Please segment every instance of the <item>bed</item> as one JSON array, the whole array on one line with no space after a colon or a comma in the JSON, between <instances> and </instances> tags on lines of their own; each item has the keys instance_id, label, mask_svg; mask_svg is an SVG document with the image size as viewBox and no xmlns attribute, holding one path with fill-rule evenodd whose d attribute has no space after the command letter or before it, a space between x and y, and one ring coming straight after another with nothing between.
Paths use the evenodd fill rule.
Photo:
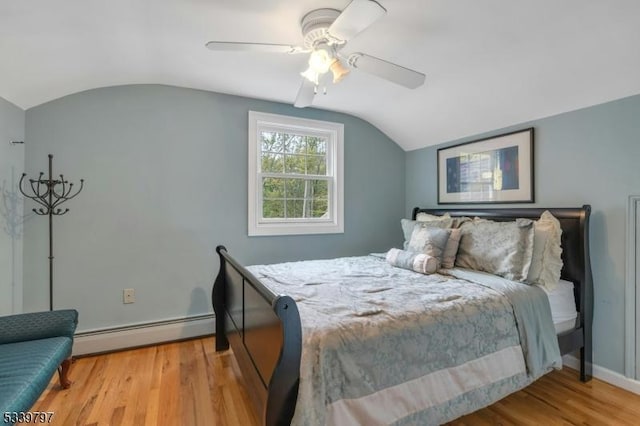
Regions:
<instances>
[{"instance_id":1,"label":"bed","mask_svg":"<svg viewBox=\"0 0 640 426\"><path fill-rule=\"evenodd\" d=\"M302 416L296 406L313 407L313 393L317 393L310 383L309 353L315 353L309 347L310 325L308 313L309 298L303 293L287 295L287 280L294 281L299 278L287 278L287 269L297 267L300 263L282 264L283 271L267 265L246 267L233 258L223 246L219 246L220 269L214 284L212 300L216 317L216 351L222 351L232 347L256 411L262 413L266 425L297 423L313 424L319 418ZM562 231L562 290L566 293L572 286L577 317L559 316L562 323L553 336L561 355L579 352L581 381L588 381L591 377L591 331L593 300L593 288L589 254L589 223L590 207L586 205L580 208L454 209L413 209L413 220L421 213L457 217L478 217L500 222L514 221L518 218L538 219L546 209L559 220ZM384 321L393 308L386 305L379 309L359 305L353 308L351 321L357 325L367 324L356 335L377 329L375 321L398 331L394 338L399 351L416 352L415 337L419 334L435 339L439 330L432 324L441 321L441 314L429 314L438 321L416 321L416 297L409 296L404 307L407 317L404 326L392 327ZM384 409L380 423L392 423L397 417L383 417L396 407L384 408L385 399L363 396L357 392L385 395L358 382L356 373L337 385L326 385L321 381L312 385L323 388L323 398L330 398L337 388L347 396L332 403L321 423L331 424L348 418L351 401L362 402L361 412L380 406ZM491 385L492 398L470 402L464 397L457 397L438 408L437 419L451 419L488 404L503 396L527 385L549 369L549 361L533 371L531 366L537 362L524 353L526 374L517 371L509 378ZM338 291L329 269L340 269L340 262L348 262L347 268L354 268L350 262L356 262L355 275L366 275L369 281L383 278L386 270L382 260L369 257L329 261L312 261L304 267L329 268L311 271L313 275L322 277L322 286L297 286L305 291L316 292L316 288ZM499 299L494 299L495 288L485 288L490 285L506 286L504 279L492 284L482 283L463 299L472 301L471 305L456 305L455 297L434 294L431 301L434 312L448 304L477 313L480 306L495 305L491 314L507 309ZM397 363L385 358L383 372L368 373L394 385L399 380L412 386L423 386L413 393L430 392L439 397L443 392L437 385L442 378L438 370L425 370L434 380L427 382L395 378L398 373L412 368L393 369ZM337 350L328 351L329 361L345 366L340 372L354 371L353 358L365 357L378 352L360 343L360 351L347 358ZM512 353L514 331L504 331L503 335L484 340L491 342L503 342L500 350L490 349L501 356ZM445 286L456 289L465 280L482 279L463 271ZM348 293L379 293L365 284L353 284ZM342 341L344 337L322 331L324 342ZM323 326L317 329L333 328L330 319L313 321ZM502 324L507 318L495 317L490 323ZM514 324L504 329L521 327L520 320L511 319ZM441 353L458 355L461 347ZM350 300L347 295L340 294L336 301ZM402 293L404 286L394 286L393 292ZM380 303L392 292L386 292L383 298L370 303ZM520 343L535 352L534 344ZM419 330L411 324L425 322ZM472 318L473 324L489 323ZM419 421L409 416L403 422ZM487 346L476 342L467 346ZM413 294L409 288L402 297ZM548 320L538 318L532 322L543 322ZM476 359L464 359L472 364ZM426 363L416 368L428 368ZM410 277L406 271L399 275ZM323 374L331 374L328 368ZM467 324L466 329L476 326Z\"/></svg>"}]
</instances>

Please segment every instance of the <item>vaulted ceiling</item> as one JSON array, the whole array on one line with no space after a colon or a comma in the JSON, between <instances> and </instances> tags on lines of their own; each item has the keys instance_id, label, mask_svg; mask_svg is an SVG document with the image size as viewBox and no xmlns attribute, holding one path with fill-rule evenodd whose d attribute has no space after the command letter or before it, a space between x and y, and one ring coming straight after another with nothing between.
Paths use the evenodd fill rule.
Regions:
<instances>
[{"instance_id":1,"label":"vaulted ceiling","mask_svg":"<svg viewBox=\"0 0 640 426\"><path fill-rule=\"evenodd\" d=\"M320 94L314 99L314 107L348 113L362 118L377 126L407 151L640 93L640 2L636 0L589 1L579 0L402 0L378 0L388 14L349 42L344 51L363 52L426 73L426 85L410 90L362 72L353 72L339 84L329 84L326 95ZM350 0L24 0L0 2L0 96L26 109L68 94L99 87L140 83L173 85L276 101L292 104L302 81L299 73L306 68L307 56L263 53L212 52L203 46L210 40L303 44L299 21L308 11L319 8L345 9Z\"/></svg>"}]
</instances>

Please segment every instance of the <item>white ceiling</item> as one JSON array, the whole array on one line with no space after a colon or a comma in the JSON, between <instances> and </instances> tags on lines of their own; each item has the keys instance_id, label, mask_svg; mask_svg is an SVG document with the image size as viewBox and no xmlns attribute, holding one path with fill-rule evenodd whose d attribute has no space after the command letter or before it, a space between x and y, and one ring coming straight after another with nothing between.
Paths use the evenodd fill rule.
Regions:
<instances>
[{"instance_id":1,"label":"white ceiling","mask_svg":"<svg viewBox=\"0 0 640 426\"><path fill-rule=\"evenodd\" d=\"M426 73L426 85L413 91L360 72L352 72L342 83L328 86L328 94L315 96L314 107L357 115L378 127L407 151L640 93L640 0L378 0L387 10L387 15L348 43L344 52L361 51ZM79 91L106 86L142 83L166 84L284 102L292 105L300 84L299 72L305 69L307 56L257 53L211 52L203 46L209 40L302 44L299 21L307 11L319 8L343 9L350 0L18 0L0 2L0 96L25 109Z\"/></svg>"}]
</instances>

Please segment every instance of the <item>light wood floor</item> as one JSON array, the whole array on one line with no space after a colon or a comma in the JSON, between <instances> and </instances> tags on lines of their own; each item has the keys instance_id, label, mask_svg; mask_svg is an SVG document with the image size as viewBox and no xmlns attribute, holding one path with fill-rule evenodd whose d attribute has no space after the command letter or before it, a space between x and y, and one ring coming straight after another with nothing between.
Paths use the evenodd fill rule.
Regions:
<instances>
[{"instance_id":1,"label":"light wood floor","mask_svg":"<svg viewBox=\"0 0 640 426\"><path fill-rule=\"evenodd\" d=\"M55 411L52 425L172 425L181 426L237 425L246 426L259 425L259 420L250 407L235 360L231 352L219 353L214 352L214 338L210 337L78 359L71 368L70 377L74 382L69 390L60 390L56 375L32 411ZM587 384L579 382L576 371L565 369L547 375L528 387L483 410L457 420L451 425L640 425L640 396L617 388L595 379Z\"/></svg>"}]
</instances>

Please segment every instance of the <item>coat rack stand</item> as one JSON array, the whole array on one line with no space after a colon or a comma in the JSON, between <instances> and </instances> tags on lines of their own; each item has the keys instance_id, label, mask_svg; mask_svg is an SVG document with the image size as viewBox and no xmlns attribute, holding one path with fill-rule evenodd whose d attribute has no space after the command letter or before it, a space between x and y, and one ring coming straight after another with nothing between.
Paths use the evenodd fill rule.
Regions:
<instances>
[{"instance_id":1,"label":"coat rack stand","mask_svg":"<svg viewBox=\"0 0 640 426\"><path fill-rule=\"evenodd\" d=\"M80 179L80 186L74 193L73 188L74 184L64 179L64 175L60 174L58 179L53 179L52 163L53 159L53 154L48 154L48 179L43 179L44 173L40 172L38 179L28 179L29 186L23 184L27 173L23 173L18 186L21 193L26 197L34 201L42 207L32 209L35 214L49 217L49 309L53 311L53 232L52 228L53 224L53 216L60 216L66 214L69 210L68 208L64 209L59 208L59 206L75 197L82 191L83 187L84 179ZM30 186L31 190L28 195L27 192Z\"/></svg>"}]
</instances>

